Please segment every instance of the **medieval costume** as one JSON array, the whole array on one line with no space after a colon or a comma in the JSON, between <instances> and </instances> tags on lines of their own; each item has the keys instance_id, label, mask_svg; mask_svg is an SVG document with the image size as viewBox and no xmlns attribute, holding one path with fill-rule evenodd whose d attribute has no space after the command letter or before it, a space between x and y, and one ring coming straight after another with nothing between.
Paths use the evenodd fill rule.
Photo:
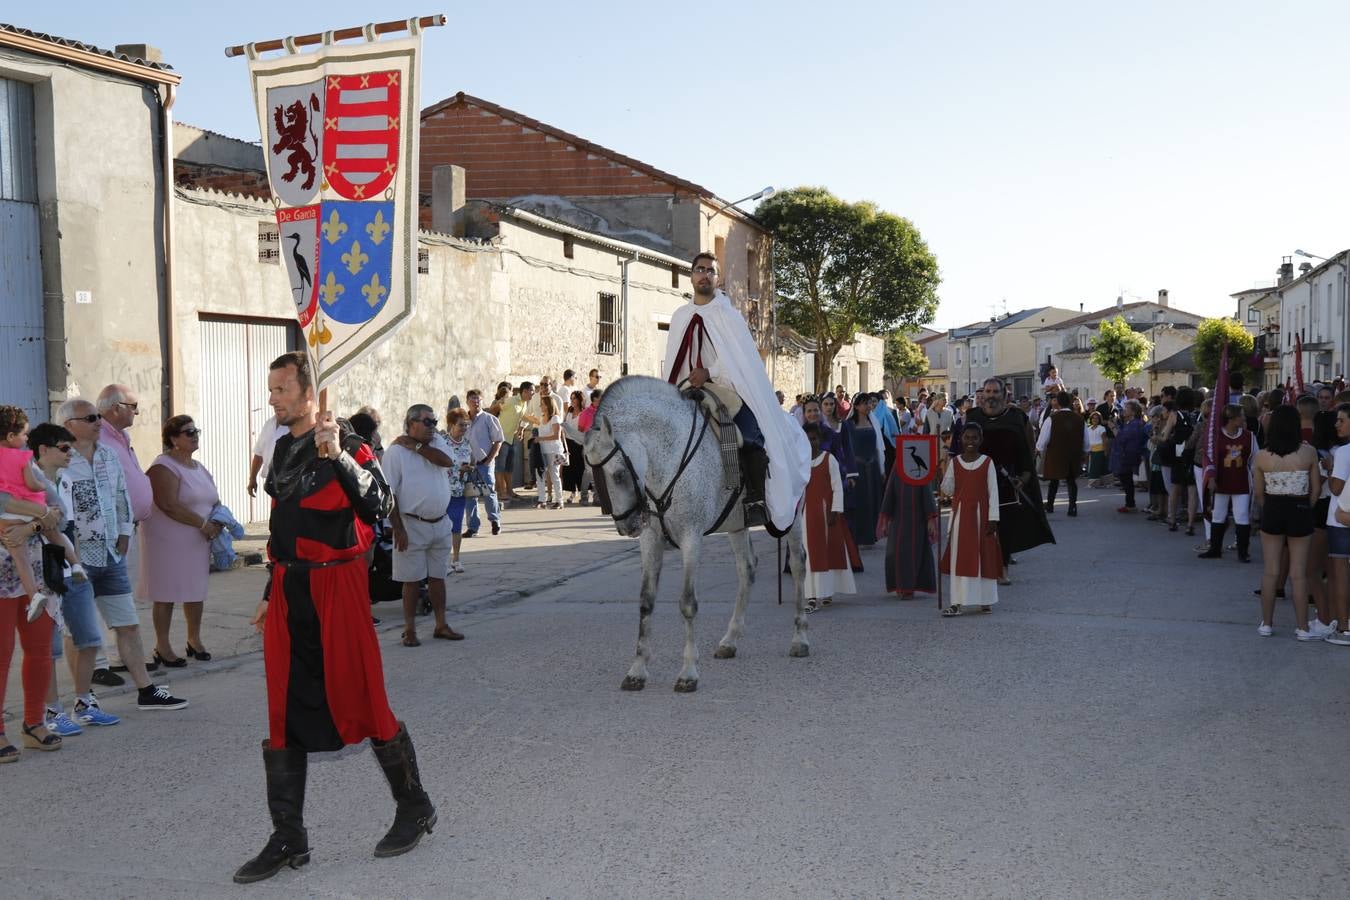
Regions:
<instances>
[{"instance_id":1,"label":"medieval costume","mask_svg":"<svg viewBox=\"0 0 1350 900\"><path fill-rule=\"evenodd\" d=\"M848 524L848 514L855 502L858 471L856 459L852 449L853 426L847 421L841 423L840 430L835 431L823 417L821 421L821 449L831 454L835 459L844 482L844 516L839 520L838 527L842 530L849 566L854 573L861 573L864 569L860 552ZM784 573L789 574L790 570L785 560Z\"/></svg>"},{"instance_id":2,"label":"medieval costume","mask_svg":"<svg viewBox=\"0 0 1350 900\"><path fill-rule=\"evenodd\" d=\"M998 602L997 581L1003 574L1003 554L999 547L1000 537L986 533L988 522L1000 522L1000 507L996 500L998 496L998 481L991 458L981 453L972 463L959 456L952 460L943 479L941 492L952 499L952 515L948 542L940 563L940 572L949 575L951 615L959 613L964 606L990 607Z\"/></svg>"},{"instance_id":3,"label":"medieval costume","mask_svg":"<svg viewBox=\"0 0 1350 900\"><path fill-rule=\"evenodd\" d=\"M885 580L887 591L908 595L918 591L932 593L937 591L937 576L932 545L928 529L938 521L938 509L931 484L913 486L893 470L887 478L877 528L878 533L886 536Z\"/></svg>"},{"instance_id":4,"label":"medieval costume","mask_svg":"<svg viewBox=\"0 0 1350 900\"><path fill-rule=\"evenodd\" d=\"M858 545L871 546L877 542L877 529L876 525L883 485L883 466L884 453L880 431L874 427L870 417L865 424L859 424L853 419L848 420L852 430L851 439L857 467L857 477L852 490L852 502L851 509L846 503L846 516L853 539Z\"/></svg>"},{"instance_id":5,"label":"medieval costume","mask_svg":"<svg viewBox=\"0 0 1350 900\"><path fill-rule=\"evenodd\" d=\"M1061 480L1067 481L1068 503L1068 514L1075 517L1077 513L1077 478L1081 472L1083 456L1091 452L1091 445L1083 418L1071 409L1056 409L1051 412L1042 424L1037 442L1037 449L1042 455L1043 477L1049 481L1045 506L1047 512L1053 511L1055 497Z\"/></svg>"},{"instance_id":6,"label":"medieval costume","mask_svg":"<svg viewBox=\"0 0 1350 900\"><path fill-rule=\"evenodd\" d=\"M1016 407L1010 405L997 415L991 416L981 408L973 408L967 415L967 421L979 424L984 432L980 451L989 457L997 477L1000 513L999 520L999 540L1005 565L1013 554L1047 543L1054 543L1054 538L1041 503L1039 483L1035 477L1029 424L1026 414ZM1020 476L1028 472L1033 476L1024 484Z\"/></svg>"},{"instance_id":7,"label":"medieval costume","mask_svg":"<svg viewBox=\"0 0 1350 900\"><path fill-rule=\"evenodd\" d=\"M793 521L809 475L811 456L809 443L800 428L783 415L758 349L743 318L723 291L717 290L710 301L702 305L693 302L682 305L672 315L665 357L670 367L666 380L678 385L687 378L693 368L707 369L711 383L734 393L743 403L733 416L747 447L761 447L767 455L767 478L763 489L769 522L776 532L787 532ZM762 456L753 450L742 455L748 485L754 478L756 468L763 466Z\"/></svg>"},{"instance_id":8,"label":"medieval costume","mask_svg":"<svg viewBox=\"0 0 1350 900\"><path fill-rule=\"evenodd\" d=\"M269 739L263 742L269 809L275 830L263 851L235 874L235 881L245 883L270 877L285 865L301 866L310 859L303 809L308 753L337 750L369 738L398 805L394 824L376 847L376 856L390 856L409 851L435 823L435 809L422 787L411 739L389 707L384 684L380 648L372 625L365 553L373 541L372 524L390 512L391 494L372 449L344 425L341 434L342 452L330 459L319 457L312 430L298 437L286 433L277 441L265 491L273 498L268 549L271 566L263 640L269 714Z\"/></svg>"},{"instance_id":9,"label":"medieval costume","mask_svg":"<svg viewBox=\"0 0 1350 900\"><path fill-rule=\"evenodd\" d=\"M828 601L836 593L857 593L845 547L843 517L836 514L834 525L829 524L830 513L840 514L843 510L843 488L837 464L831 454L822 451L812 464L802 512L805 528L807 567L805 590L808 611L813 611L821 601Z\"/></svg>"},{"instance_id":10,"label":"medieval costume","mask_svg":"<svg viewBox=\"0 0 1350 900\"><path fill-rule=\"evenodd\" d=\"M1252 480L1251 469L1258 449L1254 435L1239 424L1235 434L1220 428L1214 444L1214 465L1210 539L1208 550L1200 554L1200 558L1218 558L1222 556L1224 538L1227 528L1227 519L1230 508L1236 528L1238 555L1243 562L1250 560L1250 515Z\"/></svg>"}]
</instances>

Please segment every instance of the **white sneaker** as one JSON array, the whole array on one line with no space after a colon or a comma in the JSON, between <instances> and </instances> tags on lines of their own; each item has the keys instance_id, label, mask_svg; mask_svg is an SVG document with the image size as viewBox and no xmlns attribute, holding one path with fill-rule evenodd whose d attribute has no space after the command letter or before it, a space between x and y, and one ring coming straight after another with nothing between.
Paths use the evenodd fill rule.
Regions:
<instances>
[{"instance_id":1,"label":"white sneaker","mask_svg":"<svg viewBox=\"0 0 1350 900\"><path fill-rule=\"evenodd\" d=\"M1325 638L1326 642L1337 645L1344 646L1350 646L1350 632L1335 631Z\"/></svg>"},{"instance_id":2,"label":"white sneaker","mask_svg":"<svg viewBox=\"0 0 1350 900\"><path fill-rule=\"evenodd\" d=\"M51 595L44 590L39 590L32 598L28 606L26 616L29 623L34 622L42 613L51 599Z\"/></svg>"},{"instance_id":3,"label":"white sneaker","mask_svg":"<svg viewBox=\"0 0 1350 900\"><path fill-rule=\"evenodd\" d=\"M1337 623L1334 619L1330 625L1325 625L1315 618L1310 618L1308 630L1318 639L1324 639L1331 634L1335 632Z\"/></svg>"},{"instance_id":4,"label":"white sneaker","mask_svg":"<svg viewBox=\"0 0 1350 900\"><path fill-rule=\"evenodd\" d=\"M464 574L464 569L461 563L457 561L451 561L449 568L449 572L455 574Z\"/></svg>"},{"instance_id":5,"label":"white sneaker","mask_svg":"<svg viewBox=\"0 0 1350 900\"><path fill-rule=\"evenodd\" d=\"M1323 637L1309 629L1303 629L1295 628L1295 636L1298 641L1322 641Z\"/></svg>"},{"instance_id":6,"label":"white sneaker","mask_svg":"<svg viewBox=\"0 0 1350 900\"><path fill-rule=\"evenodd\" d=\"M1261 623L1258 627L1258 635L1264 637L1270 637L1273 633L1273 626L1263 623Z\"/></svg>"}]
</instances>

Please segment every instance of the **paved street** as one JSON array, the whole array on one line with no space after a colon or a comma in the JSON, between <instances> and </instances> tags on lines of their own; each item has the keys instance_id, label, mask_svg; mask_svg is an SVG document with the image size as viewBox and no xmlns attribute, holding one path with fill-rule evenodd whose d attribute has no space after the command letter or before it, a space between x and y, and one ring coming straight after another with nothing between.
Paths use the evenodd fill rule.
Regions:
<instances>
[{"instance_id":1,"label":"paved street","mask_svg":"<svg viewBox=\"0 0 1350 900\"><path fill-rule=\"evenodd\" d=\"M1061 544L1024 554L994 616L941 620L931 599L904 604L881 593L881 550L865 551L860 593L811 618L811 658L788 659L791 608L774 606L774 544L759 534L760 576L739 658L720 662L710 654L728 619L735 579L724 540L714 538L702 580L701 685L694 695L673 693L683 628L674 601L680 566L671 554L655 621L651 680L643 694L618 691L637 635L637 556L587 509L530 518L539 538L499 564L541 589L518 602L487 604L451 620L469 639L403 649L394 630L382 634L391 699L417 743L423 774L441 815L436 832L408 857L376 861L369 854L394 812L383 778L368 750L312 765L307 812L314 862L247 890L230 884L233 869L262 846L268 832L258 743L265 726L261 659L247 654L225 671L170 682L193 700L185 713L138 713L129 694L107 699L124 724L68 740L60 754L29 753L0 772L6 791L6 849L0 868L5 895L416 897L869 897L873 896L1344 897L1345 795L1327 765L1350 741L1344 686L1350 673L1350 650L1293 641L1291 610L1282 603L1271 640L1256 637L1258 564L1196 562L1192 538L1114 511L1119 495L1086 490L1079 520L1054 516Z\"/></svg>"}]
</instances>

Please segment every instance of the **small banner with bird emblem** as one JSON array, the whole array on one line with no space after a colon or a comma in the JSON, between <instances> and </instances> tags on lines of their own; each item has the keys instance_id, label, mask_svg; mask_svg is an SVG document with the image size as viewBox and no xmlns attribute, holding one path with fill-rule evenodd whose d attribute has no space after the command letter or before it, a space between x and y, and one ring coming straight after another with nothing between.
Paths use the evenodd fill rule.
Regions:
<instances>
[{"instance_id":1,"label":"small banner with bird emblem","mask_svg":"<svg viewBox=\"0 0 1350 900\"><path fill-rule=\"evenodd\" d=\"M896 469L899 476L905 483L917 486L929 485L939 474L939 443L937 435L925 435L910 434L897 436Z\"/></svg>"},{"instance_id":2,"label":"small banner with bird emblem","mask_svg":"<svg viewBox=\"0 0 1350 900\"><path fill-rule=\"evenodd\" d=\"M326 43L315 53L292 53L265 60L250 52L250 72L280 238L280 251L297 317L316 367L319 390L327 386L411 318L415 299L417 266L419 75L420 34L410 38L341 45Z\"/></svg>"}]
</instances>

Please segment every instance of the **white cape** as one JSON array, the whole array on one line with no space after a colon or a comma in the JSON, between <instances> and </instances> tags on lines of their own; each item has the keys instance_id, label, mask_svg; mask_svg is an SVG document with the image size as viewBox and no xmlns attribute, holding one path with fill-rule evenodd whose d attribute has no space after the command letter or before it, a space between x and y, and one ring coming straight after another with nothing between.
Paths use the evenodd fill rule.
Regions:
<instances>
[{"instance_id":1,"label":"white cape","mask_svg":"<svg viewBox=\"0 0 1350 900\"><path fill-rule=\"evenodd\" d=\"M713 381L731 384L754 414L763 433L770 464L765 490L769 517L777 530L784 531L791 526L810 474L810 445L803 431L792 418L784 415L747 325L726 294L719 290L708 304L700 306L690 302L680 307L672 314L665 357L668 380L673 374L677 383L686 376L692 363L687 359L679 372L672 372L691 317L696 313L701 316L716 359L708 368Z\"/></svg>"}]
</instances>

